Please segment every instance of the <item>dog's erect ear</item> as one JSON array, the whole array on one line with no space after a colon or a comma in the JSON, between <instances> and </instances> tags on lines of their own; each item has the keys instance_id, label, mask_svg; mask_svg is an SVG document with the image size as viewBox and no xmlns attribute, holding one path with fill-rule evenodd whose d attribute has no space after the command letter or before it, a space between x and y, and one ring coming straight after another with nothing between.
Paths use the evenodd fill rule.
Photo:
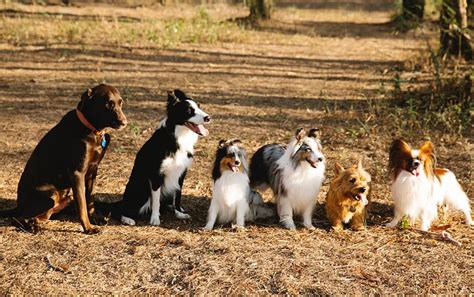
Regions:
<instances>
[{"instance_id":1,"label":"dog's erect ear","mask_svg":"<svg viewBox=\"0 0 474 297\"><path fill-rule=\"evenodd\" d=\"M358 160L357 169L362 169L363 171L364 167L363 169L362 159L360 159Z\"/></svg>"},{"instance_id":2,"label":"dog's erect ear","mask_svg":"<svg viewBox=\"0 0 474 297\"><path fill-rule=\"evenodd\" d=\"M223 139L219 141L218 148L222 148L226 146L226 143L227 145L229 141L224 139Z\"/></svg>"},{"instance_id":3,"label":"dog's erect ear","mask_svg":"<svg viewBox=\"0 0 474 297\"><path fill-rule=\"evenodd\" d=\"M342 172L345 170L343 166L337 162L334 164L334 168L336 176L337 176Z\"/></svg>"},{"instance_id":4,"label":"dog's erect ear","mask_svg":"<svg viewBox=\"0 0 474 297\"><path fill-rule=\"evenodd\" d=\"M429 171L430 172L434 172L437 163L435 149L433 144L431 141L427 141L423 143L423 144L420 148L420 155L423 155L427 156L427 157L430 162L425 161L425 167L427 167Z\"/></svg>"},{"instance_id":5,"label":"dog's erect ear","mask_svg":"<svg viewBox=\"0 0 474 297\"><path fill-rule=\"evenodd\" d=\"M305 137L305 130L302 128L298 128L295 133L296 140L299 142L300 141Z\"/></svg>"},{"instance_id":6,"label":"dog's erect ear","mask_svg":"<svg viewBox=\"0 0 474 297\"><path fill-rule=\"evenodd\" d=\"M179 99L176 97L174 92L170 91L168 93L168 97L167 99L168 105L173 105L178 102Z\"/></svg>"},{"instance_id":7,"label":"dog's erect ear","mask_svg":"<svg viewBox=\"0 0 474 297\"><path fill-rule=\"evenodd\" d=\"M319 139L321 137L321 133L320 129L316 128L312 128L308 133L308 137L315 138L315 139Z\"/></svg>"},{"instance_id":8,"label":"dog's erect ear","mask_svg":"<svg viewBox=\"0 0 474 297\"><path fill-rule=\"evenodd\" d=\"M174 95L179 99L177 100L181 100L183 101L189 99L190 99L184 92L178 89L175 89L174 91Z\"/></svg>"},{"instance_id":9,"label":"dog's erect ear","mask_svg":"<svg viewBox=\"0 0 474 297\"><path fill-rule=\"evenodd\" d=\"M238 139L233 140L231 143L233 144L231 145L242 146L242 141Z\"/></svg>"}]
</instances>

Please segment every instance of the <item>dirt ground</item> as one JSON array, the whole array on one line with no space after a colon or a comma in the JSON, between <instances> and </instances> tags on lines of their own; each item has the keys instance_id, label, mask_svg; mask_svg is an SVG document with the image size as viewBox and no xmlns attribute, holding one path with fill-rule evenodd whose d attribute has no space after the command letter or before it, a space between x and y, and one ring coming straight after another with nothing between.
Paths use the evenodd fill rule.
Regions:
<instances>
[{"instance_id":1,"label":"dirt ground","mask_svg":"<svg viewBox=\"0 0 474 297\"><path fill-rule=\"evenodd\" d=\"M112 43L113 36L94 36L95 26L77 42L43 41L41 35L22 35L26 39L17 39L13 28L30 25L43 26L60 18L79 23L99 14L105 28L110 22L142 25L140 18L171 20L177 15L186 20L196 14L197 7L187 6L106 9L102 6L47 6L1 5L0 76L0 209L14 208L18 181L26 161L40 138L69 110L74 109L83 91L103 81L117 87L126 99L124 110L131 124L126 129L113 133L112 146L101 165L95 189L97 199L119 200L130 173L137 150L149 138L163 116L166 91L179 88L191 94L213 118L209 136L198 141L193 165L184 184L184 206L192 216L192 221L183 223L168 215L163 216L161 227L147 226L145 219L134 227L122 226L112 220L98 235L83 235L77 217L69 216L46 223L37 235L17 231L7 219L0 219L0 290L1 294L105 293L224 294L380 294L394 293L417 294L474 294L474 232L464 224L461 214L452 214L439 225L449 225L448 231L462 246L443 241L436 235L423 234L413 230L394 230L383 227L393 214L387 172L387 149L391 140L400 133L417 145L429 135L439 149L438 163L454 171L471 200L474 189L472 182L472 139L448 137L449 131L407 133L376 112L389 92L396 72L416 85L426 83L424 71L411 72L403 67L426 50L426 40L437 36L431 29L418 29L406 34L396 33L388 23L394 12L393 1L283 1L273 20L251 29L231 27L228 39L219 37L211 42L178 42L165 47L137 42ZM208 233L203 231L211 194L211 168L215 150L220 139L241 139L250 155L263 144L274 142L287 143L297 127L318 127L323 131L322 142L327 160L327 179L320 193L314 219L315 231L300 228L295 233L282 229L276 219L250 224L245 232L237 232L226 225ZM366 232L331 232L322 207L336 160L347 166L362 158L373 178L372 205ZM247 13L244 7L219 4L205 6L210 17L217 20L242 17Z\"/></svg>"}]
</instances>

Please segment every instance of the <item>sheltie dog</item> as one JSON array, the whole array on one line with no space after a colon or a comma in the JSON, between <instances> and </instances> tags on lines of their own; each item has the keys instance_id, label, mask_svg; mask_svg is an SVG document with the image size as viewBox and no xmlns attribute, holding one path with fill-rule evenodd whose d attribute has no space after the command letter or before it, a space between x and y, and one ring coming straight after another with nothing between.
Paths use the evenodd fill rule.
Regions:
<instances>
[{"instance_id":1,"label":"sheltie dog","mask_svg":"<svg viewBox=\"0 0 474 297\"><path fill-rule=\"evenodd\" d=\"M174 212L178 219L190 219L181 206L181 190L187 170L192 164L194 146L200 136L207 136L209 132L203 125L210 122L210 116L202 110L196 102L179 89L168 93L166 117L162 120L159 127L152 136L143 146L137 154L132 172L125 190L122 200L112 213L115 218L119 217L123 224L135 225L135 220L141 215L150 214L149 225L160 226L160 202L167 204Z\"/></svg>"},{"instance_id":2,"label":"sheltie dog","mask_svg":"<svg viewBox=\"0 0 474 297\"><path fill-rule=\"evenodd\" d=\"M326 214L334 230L339 231L343 229L343 224L350 224L352 229L358 231L365 230L366 208L368 202L368 197L370 190L371 177L364 169L360 160L358 165L345 169L339 163L335 163L335 177L331 182L326 201Z\"/></svg>"},{"instance_id":3,"label":"sheltie dog","mask_svg":"<svg viewBox=\"0 0 474 297\"><path fill-rule=\"evenodd\" d=\"M305 130L301 128L296 130L295 137L288 145L286 149L280 145L276 144L271 144L263 146L256 152L252 158L250 168L250 183L252 188L257 188L263 190L270 187L273 191L281 224L286 228L294 231L296 228L293 218L294 215L301 215L303 219L303 224L306 228L313 229L312 216L316 198L320 190L321 185L324 179L325 165L325 159L322 152L321 144L318 138L319 130L312 128L306 136Z\"/></svg>"},{"instance_id":4,"label":"sheltie dog","mask_svg":"<svg viewBox=\"0 0 474 297\"><path fill-rule=\"evenodd\" d=\"M421 230L425 231L429 229L432 223L437 217L437 206L444 205L460 210L464 213L467 225L472 225L469 201L453 173L447 169L436 167L436 159L434 147L430 141L426 141L419 149L413 149L405 142L401 140L394 140L391 145L389 155L389 168L393 182L391 188L394 204L394 219L386 226L395 228L404 216L408 217L410 224L414 224L415 220L420 219L421 223Z\"/></svg>"},{"instance_id":5,"label":"sheltie dog","mask_svg":"<svg viewBox=\"0 0 474 297\"><path fill-rule=\"evenodd\" d=\"M205 227L206 230L212 230L216 221L221 224L235 223L237 227L243 228L246 221L253 221L258 218L266 218L272 216L273 212L265 207L263 200L260 194L250 189L248 174L248 168L245 150L240 140L221 140L219 143L212 172L213 184L213 194L208 215L208 221Z\"/></svg>"}]
</instances>

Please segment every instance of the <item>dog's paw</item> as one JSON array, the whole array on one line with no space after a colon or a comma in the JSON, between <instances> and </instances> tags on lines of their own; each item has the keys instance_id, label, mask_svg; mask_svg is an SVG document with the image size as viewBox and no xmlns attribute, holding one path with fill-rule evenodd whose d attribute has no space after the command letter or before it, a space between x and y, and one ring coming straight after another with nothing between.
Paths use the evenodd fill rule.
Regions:
<instances>
[{"instance_id":1,"label":"dog's paw","mask_svg":"<svg viewBox=\"0 0 474 297\"><path fill-rule=\"evenodd\" d=\"M365 231L367 230L365 226L361 225L363 226L354 226L350 228L354 231Z\"/></svg>"},{"instance_id":2,"label":"dog's paw","mask_svg":"<svg viewBox=\"0 0 474 297\"><path fill-rule=\"evenodd\" d=\"M90 217L91 222L96 225L107 225L108 221L109 221L109 217L99 214L95 212Z\"/></svg>"},{"instance_id":3,"label":"dog's paw","mask_svg":"<svg viewBox=\"0 0 474 297\"><path fill-rule=\"evenodd\" d=\"M161 222L160 223L160 218L158 215L157 217L151 216L149 224L153 226L159 226Z\"/></svg>"},{"instance_id":4,"label":"dog's paw","mask_svg":"<svg viewBox=\"0 0 474 297\"><path fill-rule=\"evenodd\" d=\"M333 226L332 225L331 230L335 232L339 232L343 231L343 226L337 225L338 226Z\"/></svg>"},{"instance_id":5,"label":"dog's paw","mask_svg":"<svg viewBox=\"0 0 474 297\"><path fill-rule=\"evenodd\" d=\"M213 226L207 225L204 227L203 226L203 230L206 231L212 231L213 230Z\"/></svg>"},{"instance_id":6,"label":"dog's paw","mask_svg":"<svg viewBox=\"0 0 474 297\"><path fill-rule=\"evenodd\" d=\"M96 234L100 233L100 229L97 227L92 227L91 225L91 227L85 230L84 231L85 234L90 235Z\"/></svg>"},{"instance_id":7,"label":"dog's paw","mask_svg":"<svg viewBox=\"0 0 474 297\"><path fill-rule=\"evenodd\" d=\"M132 219L124 216L121 216L121 223L127 225L131 226L135 226L136 223L135 220Z\"/></svg>"},{"instance_id":8,"label":"dog's paw","mask_svg":"<svg viewBox=\"0 0 474 297\"><path fill-rule=\"evenodd\" d=\"M191 220L191 216L188 214L181 212L177 210L175 210L175 214L176 218L180 219L181 220Z\"/></svg>"},{"instance_id":9,"label":"dog's paw","mask_svg":"<svg viewBox=\"0 0 474 297\"><path fill-rule=\"evenodd\" d=\"M247 228L243 225L232 225L232 229L235 231L239 232L243 232L247 231Z\"/></svg>"},{"instance_id":10,"label":"dog's paw","mask_svg":"<svg viewBox=\"0 0 474 297\"><path fill-rule=\"evenodd\" d=\"M387 227L390 228L394 228L398 226L398 222L394 221L392 221L384 225Z\"/></svg>"}]
</instances>

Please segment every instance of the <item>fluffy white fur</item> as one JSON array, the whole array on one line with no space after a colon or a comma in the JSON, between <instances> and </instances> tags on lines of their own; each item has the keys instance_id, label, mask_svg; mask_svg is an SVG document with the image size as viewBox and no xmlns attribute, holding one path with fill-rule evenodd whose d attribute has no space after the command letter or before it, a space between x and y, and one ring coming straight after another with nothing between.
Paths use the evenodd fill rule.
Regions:
<instances>
[{"instance_id":1,"label":"fluffy white fur","mask_svg":"<svg viewBox=\"0 0 474 297\"><path fill-rule=\"evenodd\" d=\"M286 190L286 195L276 196L278 212L280 218L280 222L287 228L292 230L296 229L292 215L301 215L303 219L303 225L307 228L314 228L312 224L312 215L315 204L315 200L320 192L320 188L324 179L325 166L324 161L320 163L317 168L312 168L308 162L303 162L295 168L292 163L291 157L296 149L297 141L293 140L288 146L288 148L284 154L277 162L282 174L281 182ZM306 138L306 142L317 155L323 156L319 150L316 141L311 138Z\"/></svg>"},{"instance_id":2,"label":"fluffy white fur","mask_svg":"<svg viewBox=\"0 0 474 297\"><path fill-rule=\"evenodd\" d=\"M208 215L208 221L205 227L206 230L212 230L216 221L221 224L234 223L239 227L244 227L246 221L253 221L253 214L250 210L249 201L248 199L250 194L249 180L247 174L240 172L235 173L231 171L224 171L219 179L213 184L213 193Z\"/></svg>"},{"instance_id":3,"label":"fluffy white fur","mask_svg":"<svg viewBox=\"0 0 474 297\"><path fill-rule=\"evenodd\" d=\"M463 210L467 225L472 225L472 221L470 211L469 200L456 179L455 175L450 171L441 176L441 182L435 177L429 179L426 175L424 170L420 170L420 176L415 176L403 169L393 183L391 189L395 207L393 220L386 225L389 227L396 227L403 216L407 216L412 224L418 219L421 221L421 230L425 231L429 229L432 223L437 217L437 206L444 204L455 209Z\"/></svg>"}]
</instances>

